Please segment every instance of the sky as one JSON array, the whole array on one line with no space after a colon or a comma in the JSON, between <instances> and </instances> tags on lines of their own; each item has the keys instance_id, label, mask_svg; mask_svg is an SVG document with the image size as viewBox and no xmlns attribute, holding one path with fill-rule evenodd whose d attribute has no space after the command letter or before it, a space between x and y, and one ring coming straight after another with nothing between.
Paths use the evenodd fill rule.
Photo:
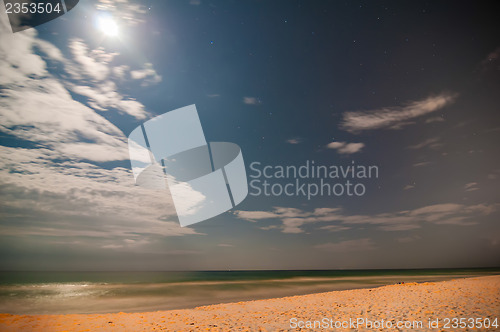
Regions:
<instances>
[{"instance_id":1,"label":"sky","mask_svg":"<svg viewBox=\"0 0 500 332\"><path fill-rule=\"evenodd\" d=\"M439 268L458 267L496 267L500 266L499 181L500 33L494 3L367 1L161 1L100 0L82 1L65 15L37 27L13 34L4 10L0 14L0 270L170 270ZM236 143L241 149L248 177L250 193L240 205L214 218L181 228L170 192L137 187L131 170L127 138L134 128L157 115L195 103L207 141ZM317 184L320 179L276 178L276 166L296 168L312 163L329 167L377 166L377 177L350 179L364 188L363 195L265 195L256 191L265 179L278 187L291 183ZM346 179L326 178L325 182L344 184ZM269 179L257 175L267 165Z\"/></svg>"}]
</instances>

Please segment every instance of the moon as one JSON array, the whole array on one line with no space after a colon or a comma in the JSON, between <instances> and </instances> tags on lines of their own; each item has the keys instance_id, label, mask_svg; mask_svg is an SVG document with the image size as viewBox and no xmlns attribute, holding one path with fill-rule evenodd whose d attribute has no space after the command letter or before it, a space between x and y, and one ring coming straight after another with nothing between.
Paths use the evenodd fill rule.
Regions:
<instances>
[{"instance_id":1,"label":"moon","mask_svg":"<svg viewBox=\"0 0 500 332\"><path fill-rule=\"evenodd\" d=\"M98 18L98 29L107 36L112 37L116 37L119 33L119 28L116 22L112 17L108 16L102 16Z\"/></svg>"}]
</instances>

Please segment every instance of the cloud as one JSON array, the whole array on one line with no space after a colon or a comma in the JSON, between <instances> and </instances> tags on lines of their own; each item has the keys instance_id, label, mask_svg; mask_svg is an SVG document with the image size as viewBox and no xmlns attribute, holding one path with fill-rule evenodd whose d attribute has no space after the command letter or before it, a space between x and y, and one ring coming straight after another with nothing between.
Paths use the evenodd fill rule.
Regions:
<instances>
[{"instance_id":1,"label":"cloud","mask_svg":"<svg viewBox=\"0 0 500 332\"><path fill-rule=\"evenodd\" d=\"M403 231L421 228L422 224L442 224L466 226L476 224L475 218L488 215L497 210L498 206L482 204L472 205L466 205L451 203L430 205L412 210L400 211L370 215L346 215L341 208L318 208L312 211L305 211L295 208L275 207L270 211L238 211L234 214L239 218L254 222L261 220L279 220L283 223L279 226L265 227L260 229L279 229L284 233L305 233L304 226L320 223L329 223L331 224L319 226L319 230L340 231L348 230L355 225L371 225L382 231Z\"/></svg>"},{"instance_id":2,"label":"cloud","mask_svg":"<svg viewBox=\"0 0 500 332\"><path fill-rule=\"evenodd\" d=\"M414 167L421 167L426 166L432 164L432 162L427 162L427 161L425 162L419 162L412 165Z\"/></svg>"},{"instance_id":3,"label":"cloud","mask_svg":"<svg viewBox=\"0 0 500 332\"><path fill-rule=\"evenodd\" d=\"M336 149L338 153L343 154L351 154L355 153L360 152L365 145L364 143L356 143L336 142L330 142L326 147L330 149Z\"/></svg>"},{"instance_id":4,"label":"cloud","mask_svg":"<svg viewBox=\"0 0 500 332\"><path fill-rule=\"evenodd\" d=\"M263 211L235 211L234 213L236 217L253 222L263 219L273 219L278 217L279 215L275 213L271 212Z\"/></svg>"},{"instance_id":5,"label":"cloud","mask_svg":"<svg viewBox=\"0 0 500 332\"><path fill-rule=\"evenodd\" d=\"M102 81L107 78L110 70L107 64L111 61L116 53L110 54L106 54L102 48L99 48L90 52L89 51L86 44L81 39L75 39L70 42L69 47L74 59L80 66L81 71L78 71L78 76L82 71L87 76L97 81Z\"/></svg>"},{"instance_id":6,"label":"cloud","mask_svg":"<svg viewBox=\"0 0 500 332\"><path fill-rule=\"evenodd\" d=\"M133 99L125 99L121 94L117 92L117 87L115 83L109 80L100 83L96 83L94 86L78 85L69 85L72 92L89 98L88 103L90 107L100 111L107 111L110 109L115 109L139 119L144 119L149 115L145 110L143 104Z\"/></svg>"},{"instance_id":7,"label":"cloud","mask_svg":"<svg viewBox=\"0 0 500 332\"><path fill-rule=\"evenodd\" d=\"M222 243L221 243L216 246L220 247L234 247L234 245Z\"/></svg>"},{"instance_id":8,"label":"cloud","mask_svg":"<svg viewBox=\"0 0 500 332\"><path fill-rule=\"evenodd\" d=\"M303 225L309 223L333 221L339 220L336 213L341 210L337 208L320 208L316 209L312 212L303 211L299 209L282 207L274 207L272 211L236 211L235 214L238 218L254 222L265 219L279 219L283 222L281 226L268 228L269 229L279 228L284 233L301 233L305 231L302 228Z\"/></svg>"},{"instance_id":9,"label":"cloud","mask_svg":"<svg viewBox=\"0 0 500 332\"><path fill-rule=\"evenodd\" d=\"M133 27L145 21L145 15L148 11L146 6L138 4L139 3L126 0L98 0L96 5L96 9L103 12L112 14L115 20L119 20L123 24Z\"/></svg>"},{"instance_id":10,"label":"cloud","mask_svg":"<svg viewBox=\"0 0 500 332\"><path fill-rule=\"evenodd\" d=\"M496 49L489 53L486 57L481 63L481 64L483 71L499 71L500 67L498 63L500 58L500 47L497 47Z\"/></svg>"},{"instance_id":11,"label":"cloud","mask_svg":"<svg viewBox=\"0 0 500 332\"><path fill-rule=\"evenodd\" d=\"M143 69L139 70L134 70L130 72L132 78L136 80L144 80L142 84L145 85L151 84L155 84L161 82L162 78L161 76L157 74L151 63L145 63Z\"/></svg>"},{"instance_id":12,"label":"cloud","mask_svg":"<svg viewBox=\"0 0 500 332\"><path fill-rule=\"evenodd\" d=\"M32 142L40 147L48 147L67 156L83 159L98 161L124 160L128 158L126 138L119 129L103 117L84 105L74 100L60 82L52 78L47 78L40 80L27 80L22 87L14 89L3 89L3 96L0 100L0 131L19 139Z\"/></svg>"},{"instance_id":13,"label":"cloud","mask_svg":"<svg viewBox=\"0 0 500 332\"><path fill-rule=\"evenodd\" d=\"M89 163L72 160L58 152L45 149L35 149L0 147L0 151L3 157L0 161L0 194L2 205L1 217L3 221L0 234L16 236L85 237L116 239L142 239L146 237L173 236L196 234L194 230L180 227L175 219L167 217L175 212L174 207L165 192L142 189L134 185L131 170L119 167L105 169ZM67 161L59 161L62 157Z\"/></svg>"},{"instance_id":14,"label":"cloud","mask_svg":"<svg viewBox=\"0 0 500 332\"><path fill-rule=\"evenodd\" d=\"M366 111L354 111L343 113L343 121L340 127L345 130L354 133L358 133L367 130L390 128L398 129L409 124L408 121L426 114L429 114L453 103L457 96L456 94L441 94L441 95L429 97L419 101L411 102L404 106L400 107L390 107Z\"/></svg>"},{"instance_id":15,"label":"cloud","mask_svg":"<svg viewBox=\"0 0 500 332\"><path fill-rule=\"evenodd\" d=\"M432 123L439 122L443 122L445 121L443 117L441 116L437 116L435 117L431 117L427 119L426 119L425 123Z\"/></svg>"},{"instance_id":16,"label":"cloud","mask_svg":"<svg viewBox=\"0 0 500 332\"><path fill-rule=\"evenodd\" d=\"M334 252L348 252L365 251L372 250L376 248L372 240L367 238L362 238L364 239L346 240L340 242L332 243L333 242L317 245L314 248L319 249Z\"/></svg>"},{"instance_id":17,"label":"cloud","mask_svg":"<svg viewBox=\"0 0 500 332\"><path fill-rule=\"evenodd\" d=\"M41 57L32 51L38 46L41 51L47 51L48 49L43 41L34 38L36 34L36 29L29 29L15 34L11 31L6 14L2 11L0 18L0 60L0 85L4 86L17 85L22 85L24 81L29 80L29 77L36 77L38 78L47 76L46 64ZM60 54L55 55L60 57Z\"/></svg>"},{"instance_id":18,"label":"cloud","mask_svg":"<svg viewBox=\"0 0 500 332\"><path fill-rule=\"evenodd\" d=\"M244 103L248 105L257 105L261 104L261 100L255 97L244 97L243 100Z\"/></svg>"},{"instance_id":19,"label":"cloud","mask_svg":"<svg viewBox=\"0 0 500 332\"><path fill-rule=\"evenodd\" d=\"M87 105L99 111L106 111L112 108L139 119L144 119L149 115L145 110L143 104L131 98L127 98L118 92L118 85L110 78L114 77L120 79L116 82L120 82L126 79L128 74L132 79L141 81L141 86L146 86L161 82L161 76L157 74L151 63L145 63L142 69L134 70L130 71L130 67L126 65L111 66L111 62L120 55L117 53L108 53L101 47L93 50L89 50L86 44L81 40L77 39L70 40L69 47L75 61L63 60L66 71L79 83L65 82L72 92L89 98ZM86 84L89 79L92 85Z\"/></svg>"},{"instance_id":20,"label":"cloud","mask_svg":"<svg viewBox=\"0 0 500 332\"><path fill-rule=\"evenodd\" d=\"M479 190L478 183L474 182L470 182L472 183L467 183L464 187L465 191L469 191L467 192Z\"/></svg>"},{"instance_id":21,"label":"cloud","mask_svg":"<svg viewBox=\"0 0 500 332\"><path fill-rule=\"evenodd\" d=\"M414 150L423 148L428 147L432 149L437 149L443 146L444 145L440 142L440 138L438 137L433 137L435 138L431 138L427 139L420 143L410 146L406 147L409 149L414 149Z\"/></svg>"},{"instance_id":22,"label":"cloud","mask_svg":"<svg viewBox=\"0 0 500 332\"><path fill-rule=\"evenodd\" d=\"M289 139L285 141L289 144L295 144L293 145L301 143L303 141L299 138L291 138L293 139Z\"/></svg>"},{"instance_id":23,"label":"cloud","mask_svg":"<svg viewBox=\"0 0 500 332\"><path fill-rule=\"evenodd\" d=\"M330 232L337 232L347 230L351 228L339 225L326 225L328 226L323 226L319 228L322 230L326 230Z\"/></svg>"},{"instance_id":24,"label":"cloud","mask_svg":"<svg viewBox=\"0 0 500 332\"><path fill-rule=\"evenodd\" d=\"M130 70L130 67L126 65L119 65L121 66L116 66L111 69L112 72L115 77L119 79L125 79L127 75L127 74Z\"/></svg>"},{"instance_id":25,"label":"cloud","mask_svg":"<svg viewBox=\"0 0 500 332\"><path fill-rule=\"evenodd\" d=\"M113 107L137 118L144 118L147 114L140 103L123 99L110 79L109 64L118 55L106 52L102 49L89 50L82 41L76 40L69 44L75 60L63 58L61 51L53 45L37 38L35 28L13 35L9 30L5 17L2 13L0 21L0 80L2 85L0 103L0 132L16 139L16 147L0 146L0 216L2 220L0 235L16 238L37 237L41 239L52 239L91 246L127 249L134 243L153 243L166 236L185 236L199 233L189 228L181 228L176 219L174 206L167 193L143 189L136 187L130 170L117 163L129 159L126 136L119 128L87 105L73 99L68 89L74 87L92 100L88 102L100 108ZM55 76L48 70L49 66L42 55L64 64ZM105 166L98 166L103 162L116 162ZM93 87L84 86L89 81L94 83ZM74 81L68 82L66 77L72 77Z\"/></svg>"},{"instance_id":26,"label":"cloud","mask_svg":"<svg viewBox=\"0 0 500 332\"><path fill-rule=\"evenodd\" d=\"M75 93L89 98L87 105L99 111L106 111L112 108L139 119L145 119L148 115L141 103L131 98L126 98L118 92L118 88L115 82L109 78L111 75L124 81L130 69L127 65L121 65L113 67L110 64L119 53L106 53L103 48L98 48L90 51L87 46L82 40L75 39L69 42L69 47L72 52L75 61L65 60L65 69L78 83L65 82L71 91ZM161 81L161 77L155 72L151 64L145 64L145 69L132 71L130 74L134 79L142 80L141 84L143 86ZM89 78L92 85L85 84Z\"/></svg>"}]
</instances>

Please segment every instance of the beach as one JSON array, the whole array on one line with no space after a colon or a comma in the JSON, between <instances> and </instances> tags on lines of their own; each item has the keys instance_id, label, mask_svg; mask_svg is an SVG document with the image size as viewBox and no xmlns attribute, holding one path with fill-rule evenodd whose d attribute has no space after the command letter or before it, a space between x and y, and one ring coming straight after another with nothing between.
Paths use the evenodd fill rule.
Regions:
<instances>
[{"instance_id":1,"label":"beach","mask_svg":"<svg viewBox=\"0 0 500 332\"><path fill-rule=\"evenodd\" d=\"M354 329L361 330L389 330L438 331L472 330L481 326L479 330L494 331L500 329L494 325L499 324L500 314L500 275L454 279L450 281L394 284L375 288L338 291L271 299L203 306L190 309L135 313L81 314L53 315L22 315L0 314L0 331L179 331L276 331L299 330L332 330L345 331ZM465 324L465 328L460 328L460 324Z\"/></svg>"}]
</instances>

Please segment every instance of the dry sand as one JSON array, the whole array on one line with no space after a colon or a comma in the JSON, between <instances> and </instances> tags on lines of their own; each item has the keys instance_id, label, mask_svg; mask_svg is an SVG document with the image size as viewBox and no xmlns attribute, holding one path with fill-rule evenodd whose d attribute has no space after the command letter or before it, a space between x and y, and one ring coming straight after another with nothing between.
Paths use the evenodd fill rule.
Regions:
<instances>
[{"instance_id":1,"label":"dry sand","mask_svg":"<svg viewBox=\"0 0 500 332\"><path fill-rule=\"evenodd\" d=\"M454 328L451 320L448 329L444 329L445 318L487 318L500 324L500 276L487 276L439 282L397 284L370 289L348 290L282 298L205 306L192 309L137 313L46 315L20 315L0 314L0 331L188 331L279 331L294 330L295 324L317 321L324 323L323 319L334 325L336 321L346 324L359 318L370 319L372 323L384 321L386 325L388 320L394 325L399 321L422 321L423 328L402 328L398 330L417 331L457 331L478 330L470 328ZM439 318L439 328L429 328L429 319L434 322ZM500 327L491 327L483 330L499 331ZM360 324L357 330L367 330L365 324ZM346 331L351 329L329 328L331 330ZM322 330L318 328L304 330Z\"/></svg>"}]
</instances>

